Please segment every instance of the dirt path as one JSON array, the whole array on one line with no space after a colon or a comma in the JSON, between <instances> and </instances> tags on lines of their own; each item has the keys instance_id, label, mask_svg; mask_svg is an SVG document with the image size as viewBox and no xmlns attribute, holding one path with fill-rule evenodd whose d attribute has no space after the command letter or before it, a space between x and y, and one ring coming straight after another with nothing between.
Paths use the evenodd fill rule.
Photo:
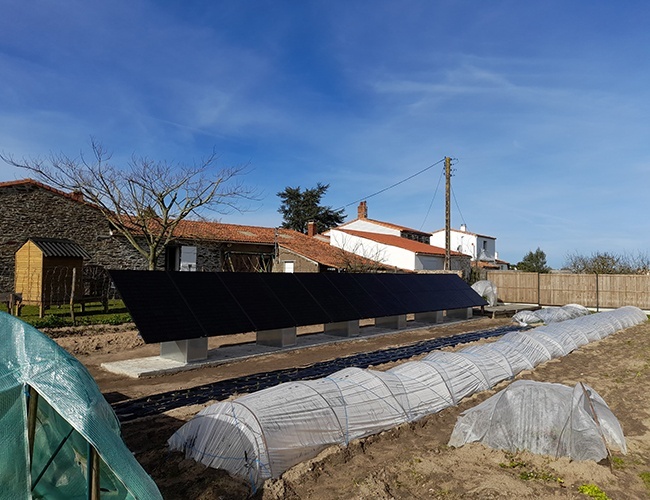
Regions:
<instances>
[{"instance_id":1,"label":"dirt path","mask_svg":"<svg viewBox=\"0 0 650 500\"><path fill-rule=\"evenodd\" d=\"M352 443L348 448L331 447L313 460L290 469L280 479L268 482L255 496L266 499L284 499L497 498L589 498L577 491L580 484L597 484L612 499L650 498L650 485L644 484L641 474L650 479L650 369L650 324L644 324L583 347L563 358L546 363L516 377L574 385L581 381L593 387L606 401L623 426L629 454L616 456L612 465L551 459L526 453L510 454L473 445L451 450L446 445L458 415L504 387L506 383L462 401L458 407L450 408L417 422ZM134 330L98 331L84 330L57 340L72 352L88 367L109 400L130 398L268 370L307 364L326 359L504 324L507 320L479 319L471 322L450 324L423 330L272 355L171 376L140 380L108 374L98 367L102 362L157 354L157 347L143 345ZM185 459L178 453L168 453L165 443L169 436L204 406L198 405L179 409L124 425L123 432L126 443L169 499L239 499L248 497L249 489L245 482ZM232 339L212 339L210 348Z\"/></svg>"}]
</instances>

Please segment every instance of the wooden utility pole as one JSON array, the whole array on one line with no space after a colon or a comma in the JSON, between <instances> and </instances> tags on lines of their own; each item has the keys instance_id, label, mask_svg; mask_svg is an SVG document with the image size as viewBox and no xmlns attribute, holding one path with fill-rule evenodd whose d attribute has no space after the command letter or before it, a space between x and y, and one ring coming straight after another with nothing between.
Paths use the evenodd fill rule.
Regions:
<instances>
[{"instance_id":1,"label":"wooden utility pole","mask_svg":"<svg viewBox=\"0 0 650 500\"><path fill-rule=\"evenodd\" d=\"M451 205L450 201L451 181L451 160L449 157L445 157L445 176L446 180L445 199L446 203L445 216L445 247L444 270L451 270L451 258L450 254L451 240Z\"/></svg>"}]
</instances>

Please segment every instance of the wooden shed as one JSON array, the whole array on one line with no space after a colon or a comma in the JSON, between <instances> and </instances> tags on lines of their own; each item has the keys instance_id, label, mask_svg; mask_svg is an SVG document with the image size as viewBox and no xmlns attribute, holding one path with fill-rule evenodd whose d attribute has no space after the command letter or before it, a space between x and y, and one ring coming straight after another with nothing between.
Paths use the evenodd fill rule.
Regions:
<instances>
[{"instance_id":1,"label":"wooden shed","mask_svg":"<svg viewBox=\"0 0 650 500\"><path fill-rule=\"evenodd\" d=\"M39 305L42 316L43 310L52 305L70 304L72 296L74 275L74 299L81 299L84 293L82 278L83 260L91 258L88 254L80 245L68 239L41 238L35 237L30 239L15 252L15 292L22 295L22 303L26 305Z\"/></svg>"}]
</instances>

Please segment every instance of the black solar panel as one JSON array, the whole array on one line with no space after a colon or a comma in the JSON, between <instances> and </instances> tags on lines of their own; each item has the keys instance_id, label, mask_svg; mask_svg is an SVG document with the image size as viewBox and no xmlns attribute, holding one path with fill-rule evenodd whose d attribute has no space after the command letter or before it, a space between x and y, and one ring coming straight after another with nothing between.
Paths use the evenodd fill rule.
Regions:
<instances>
[{"instance_id":1,"label":"black solar panel","mask_svg":"<svg viewBox=\"0 0 650 500\"><path fill-rule=\"evenodd\" d=\"M293 320L293 326L327 323L332 322L331 318L319 304L319 303L309 292L297 278L297 274L291 273L264 273L259 275L265 283L268 288L272 290L279 302L283 304L288 311ZM309 273L313 275L320 276L320 273Z\"/></svg>"},{"instance_id":2,"label":"black solar panel","mask_svg":"<svg viewBox=\"0 0 650 500\"><path fill-rule=\"evenodd\" d=\"M370 274L336 273L214 273L135 271L109 271L146 343L186 339L235 333L390 316L409 313L459 309L487 304L484 300L456 275L440 274Z\"/></svg>"},{"instance_id":3,"label":"black solar panel","mask_svg":"<svg viewBox=\"0 0 650 500\"><path fill-rule=\"evenodd\" d=\"M358 313L358 318L373 318L381 314L381 306L374 300L370 290L364 289L354 278L351 273L324 273L323 275L329 280L350 303Z\"/></svg>"},{"instance_id":4,"label":"black solar panel","mask_svg":"<svg viewBox=\"0 0 650 500\"><path fill-rule=\"evenodd\" d=\"M421 275L392 274L388 276L388 280L383 280L387 287L389 287L395 294L400 296L407 305L406 309L410 312L414 313L427 312L437 309L431 309L438 304L432 305L431 300L425 295L423 286L417 286L416 282Z\"/></svg>"},{"instance_id":5,"label":"black solar panel","mask_svg":"<svg viewBox=\"0 0 650 500\"><path fill-rule=\"evenodd\" d=\"M373 300L377 305L377 309L370 317L381 317L399 315L409 310L409 304L403 298L393 292L387 284L390 282L390 275L380 275L376 273L352 273L348 275L357 283L360 288L369 292Z\"/></svg>"},{"instance_id":6,"label":"black solar panel","mask_svg":"<svg viewBox=\"0 0 650 500\"><path fill-rule=\"evenodd\" d=\"M255 326L249 317L245 309L241 307L235 298L216 273L168 272L171 280L189 305L196 320L206 332L208 336L255 331Z\"/></svg>"},{"instance_id":7,"label":"black solar panel","mask_svg":"<svg viewBox=\"0 0 650 500\"><path fill-rule=\"evenodd\" d=\"M473 292L469 286L455 274L436 274L432 275L418 275L408 283L411 289L424 303L423 305L420 301L421 310L415 312L436 311L443 310L458 309L475 306L484 305L484 300L474 292L474 296L468 295L461 292L461 288L467 288Z\"/></svg>"},{"instance_id":8,"label":"black solar panel","mask_svg":"<svg viewBox=\"0 0 650 500\"><path fill-rule=\"evenodd\" d=\"M146 343L152 343L175 340L205 337L207 333L196 320L186 301L179 292L166 272L146 271L110 271L111 276L124 302Z\"/></svg>"},{"instance_id":9,"label":"black solar panel","mask_svg":"<svg viewBox=\"0 0 650 500\"><path fill-rule=\"evenodd\" d=\"M319 304L330 319L330 322L337 322L348 321L361 318L360 312L355 309L346 297L327 277L330 273L296 273L294 275L303 287Z\"/></svg>"},{"instance_id":10,"label":"black solar panel","mask_svg":"<svg viewBox=\"0 0 650 500\"><path fill-rule=\"evenodd\" d=\"M396 296L398 296L405 305L405 310L415 313L416 312L430 311L431 307L430 302L424 297L412 290L409 284L415 279L415 275L396 274L386 275L386 279L382 279L383 284Z\"/></svg>"},{"instance_id":11,"label":"black solar panel","mask_svg":"<svg viewBox=\"0 0 650 500\"><path fill-rule=\"evenodd\" d=\"M296 326L291 315L269 286L261 273L217 273L223 285L233 296L241 308L248 315L256 330L266 330Z\"/></svg>"}]
</instances>

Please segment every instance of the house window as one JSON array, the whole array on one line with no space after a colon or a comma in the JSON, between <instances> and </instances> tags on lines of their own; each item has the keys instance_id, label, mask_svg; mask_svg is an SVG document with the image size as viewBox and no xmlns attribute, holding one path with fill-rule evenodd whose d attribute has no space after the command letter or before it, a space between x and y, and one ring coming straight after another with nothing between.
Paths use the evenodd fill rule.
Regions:
<instances>
[{"instance_id":1,"label":"house window","mask_svg":"<svg viewBox=\"0 0 650 500\"><path fill-rule=\"evenodd\" d=\"M179 271L197 271L197 248L194 246L180 246L180 254Z\"/></svg>"},{"instance_id":2,"label":"house window","mask_svg":"<svg viewBox=\"0 0 650 500\"><path fill-rule=\"evenodd\" d=\"M285 261L284 263L284 267L283 272L288 273L294 273L295 263L294 261Z\"/></svg>"}]
</instances>

